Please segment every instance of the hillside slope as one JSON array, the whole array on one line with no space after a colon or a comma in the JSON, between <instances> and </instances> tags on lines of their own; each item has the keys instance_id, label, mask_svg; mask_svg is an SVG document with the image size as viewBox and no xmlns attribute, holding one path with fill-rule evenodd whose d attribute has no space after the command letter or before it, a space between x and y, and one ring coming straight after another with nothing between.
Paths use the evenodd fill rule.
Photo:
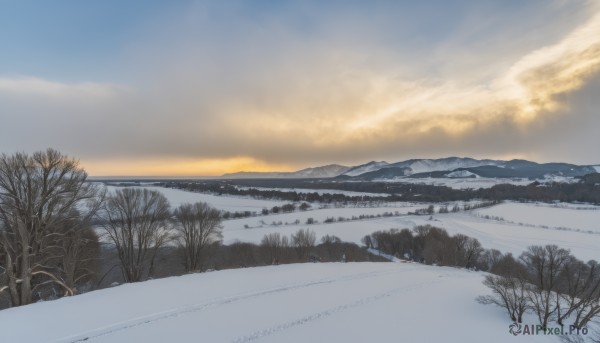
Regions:
<instances>
[{"instance_id":1,"label":"hillside slope","mask_svg":"<svg viewBox=\"0 0 600 343\"><path fill-rule=\"evenodd\" d=\"M16 342L239 342L478 342L483 339L488 343L515 340L508 332L509 323L502 310L478 304L473 298L488 291L481 283L484 274L457 269L398 263L330 263L326 264L301 264L231 270L163 279L111 288L74 297L7 310L0 312L0 330L4 342ZM553 337L529 336L527 342L559 342Z\"/></svg>"}]
</instances>

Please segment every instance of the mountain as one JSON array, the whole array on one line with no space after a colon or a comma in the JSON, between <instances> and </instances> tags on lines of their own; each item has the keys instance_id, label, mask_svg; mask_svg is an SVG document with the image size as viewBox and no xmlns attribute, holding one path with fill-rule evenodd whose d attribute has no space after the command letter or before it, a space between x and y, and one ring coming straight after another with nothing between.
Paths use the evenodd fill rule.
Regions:
<instances>
[{"instance_id":1,"label":"mountain","mask_svg":"<svg viewBox=\"0 0 600 343\"><path fill-rule=\"evenodd\" d=\"M491 165L496 166L501 165L505 161L489 160L478 160L471 158L449 157L437 159L412 159L395 163L379 162L372 162L349 169L343 176L351 176L358 180L393 179L401 177L415 176L430 177L445 177L446 172L451 172L458 169ZM467 175L463 173L461 174L453 174L447 177L476 177L473 175Z\"/></svg>"},{"instance_id":2,"label":"mountain","mask_svg":"<svg viewBox=\"0 0 600 343\"><path fill-rule=\"evenodd\" d=\"M388 166L389 164L387 162L383 161L379 162L375 161L371 161L371 162L350 168L345 172L340 175L351 176L357 176L366 173L379 170L380 169Z\"/></svg>"},{"instance_id":3,"label":"mountain","mask_svg":"<svg viewBox=\"0 0 600 343\"><path fill-rule=\"evenodd\" d=\"M241 172L225 174L221 178L241 179L246 178L329 178L337 176L345 172L350 169L350 167L334 164L327 165L318 167L308 168L293 172Z\"/></svg>"},{"instance_id":4,"label":"mountain","mask_svg":"<svg viewBox=\"0 0 600 343\"><path fill-rule=\"evenodd\" d=\"M439 159L415 159L391 164L374 174L364 174L356 176L361 180L392 179L405 177L416 178L474 178L478 177L495 178L513 178L540 179L557 176L562 177L579 177L597 171L593 166L582 166L565 163L540 163L524 160L512 160L508 161L494 160L479 160L468 158L451 157ZM392 170L389 168L397 168Z\"/></svg>"},{"instance_id":5,"label":"mountain","mask_svg":"<svg viewBox=\"0 0 600 343\"><path fill-rule=\"evenodd\" d=\"M596 172L593 167L576 165L563 163L549 163L539 164L527 161L519 161L518 165L513 164L511 160L507 164L501 167L495 166L483 166L472 168L464 168L459 170L465 170L482 177L497 178L518 178L541 179L550 176L577 177Z\"/></svg>"},{"instance_id":6,"label":"mountain","mask_svg":"<svg viewBox=\"0 0 600 343\"><path fill-rule=\"evenodd\" d=\"M412 174L422 173L436 171L450 171L462 168L469 168L490 165L501 165L504 161L490 160L478 160L470 158L448 157L449 158L431 159L413 159L392 164L388 167L396 167L409 168L410 170L409 175Z\"/></svg>"},{"instance_id":7,"label":"mountain","mask_svg":"<svg viewBox=\"0 0 600 343\"><path fill-rule=\"evenodd\" d=\"M437 159L413 159L392 163L381 161L374 161L351 167L334 164L300 170L295 172L272 172L268 173L250 172L243 172L223 175L223 178L330 178L335 177L339 179L363 181L409 178L475 178L479 177L492 178L511 178L542 179L548 177L578 177L599 171L600 167L596 166L583 166L566 163L539 163L518 159L508 161L484 159L480 160L466 157L449 157Z\"/></svg>"},{"instance_id":8,"label":"mountain","mask_svg":"<svg viewBox=\"0 0 600 343\"><path fill-rule=\"evenodd\" d=\"M354 177L356 179L364 180L385 179L391 179L403 176L410 175L410 168L402 167L390 167L388 166L383 168L363 173ZM341 176L347 177L345 174Z\"/></svg>"}]
</instances>

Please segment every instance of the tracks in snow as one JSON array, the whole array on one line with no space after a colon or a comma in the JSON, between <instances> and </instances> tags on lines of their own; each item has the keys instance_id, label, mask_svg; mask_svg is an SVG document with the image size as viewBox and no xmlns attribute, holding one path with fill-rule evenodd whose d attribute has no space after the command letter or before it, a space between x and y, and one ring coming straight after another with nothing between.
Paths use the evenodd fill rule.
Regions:
<instances>
[{"instance_id":1,"label":"tracks in snow","mask_svg":"<svg viewBox=\"0 0 600 343\"><path fill-rule=\"evenodd\" d=\"M370 278L376 276L385 275L398 272L398 270L386 270L356 274L335 278L329 278L302 283L293 284L255 292L212 300L194 305L176 308L144 316L134 318L92 330L61 338L52 341L52 343L73 343L86 342L101 337L125 330L167 319L174 318L187 314L199 312L207 309L268 295L321 285ZM337 307L331 310L316 314L309 318L299 319L300 323L292 325L288 323L286 327L291 327L326 316L345 309L359 306L364 303L370 302L389 295L382 294L377 296L362 299L354 303L343 305L338 309ZM284 329L275 327L268 330L273 333ZM258 336L255 332L249 336L257 336L254 340L267 334L262 334Z\"/></svg>"},{"instance_id":2,"label":"tracks in snow","mask_svg":"<svg viewBox=\"0 0 600 343\"><path fill-rule=\"evenodd\" d=\"M326 310L302 317L298 319L261 330L252 333L234 340L233 343L244 343L251 342L276 333L299 326L334 315L340 312L363 306L368 304L391 296L395 293L400 293L439 283L439 281L434 281L432 282L426 282L408 286L396 288L376 295L367 297L348 303L337 306L330 309Z\"/></svg>"}]
</instances>

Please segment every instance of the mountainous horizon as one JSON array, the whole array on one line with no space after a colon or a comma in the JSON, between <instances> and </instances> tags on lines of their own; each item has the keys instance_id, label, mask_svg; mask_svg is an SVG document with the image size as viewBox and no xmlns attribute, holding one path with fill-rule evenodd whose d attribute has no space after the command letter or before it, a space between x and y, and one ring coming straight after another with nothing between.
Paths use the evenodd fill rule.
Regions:
<instances>
[{"instance_id":1,"label":"mountainous horizon","mask_svg":"<svg viewBox=\"0 0 600 343\"><path fill-rule=\"evenodd\" d=\"M600 164L582 165L560 162L539 163L522 159L503 160L483 159L451 156L442 158L430 159L419 158L390 163L383 161L372 161L354 166L348 166L333 164L307 168L291 172L260 172L244 171L223 174L220 178L331 178L335 177L347 179L373 180L378 179L391 179L401 177L412 177L416 178L425 177L456 178L490 177L495 178L542 178L546 176L556 176L575 177L600 171Z\"/></svg>"}]
</instances>

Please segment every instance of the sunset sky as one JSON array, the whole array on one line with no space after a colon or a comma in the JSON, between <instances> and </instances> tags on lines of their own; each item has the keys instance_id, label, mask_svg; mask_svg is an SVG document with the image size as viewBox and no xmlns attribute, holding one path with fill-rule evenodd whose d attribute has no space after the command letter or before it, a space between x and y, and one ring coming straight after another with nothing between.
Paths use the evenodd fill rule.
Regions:
<instances>
[{"instance_id":1,"label":"sunset sky","mask_svg":"<svg viewBox=\"0 0 600 343\"><path fill-rule=\"evenodd\" d=\"M52 147L76 157L91 175L203 176L239 171L287 171L333 163L352 165L375 160L398 161L406 159L457 156L600 164L600 1L554 0L498 1L271 1L267 0L225 1L4 1L0 0L0 152L33 151Z\"/></svg>"}]
</instances>

